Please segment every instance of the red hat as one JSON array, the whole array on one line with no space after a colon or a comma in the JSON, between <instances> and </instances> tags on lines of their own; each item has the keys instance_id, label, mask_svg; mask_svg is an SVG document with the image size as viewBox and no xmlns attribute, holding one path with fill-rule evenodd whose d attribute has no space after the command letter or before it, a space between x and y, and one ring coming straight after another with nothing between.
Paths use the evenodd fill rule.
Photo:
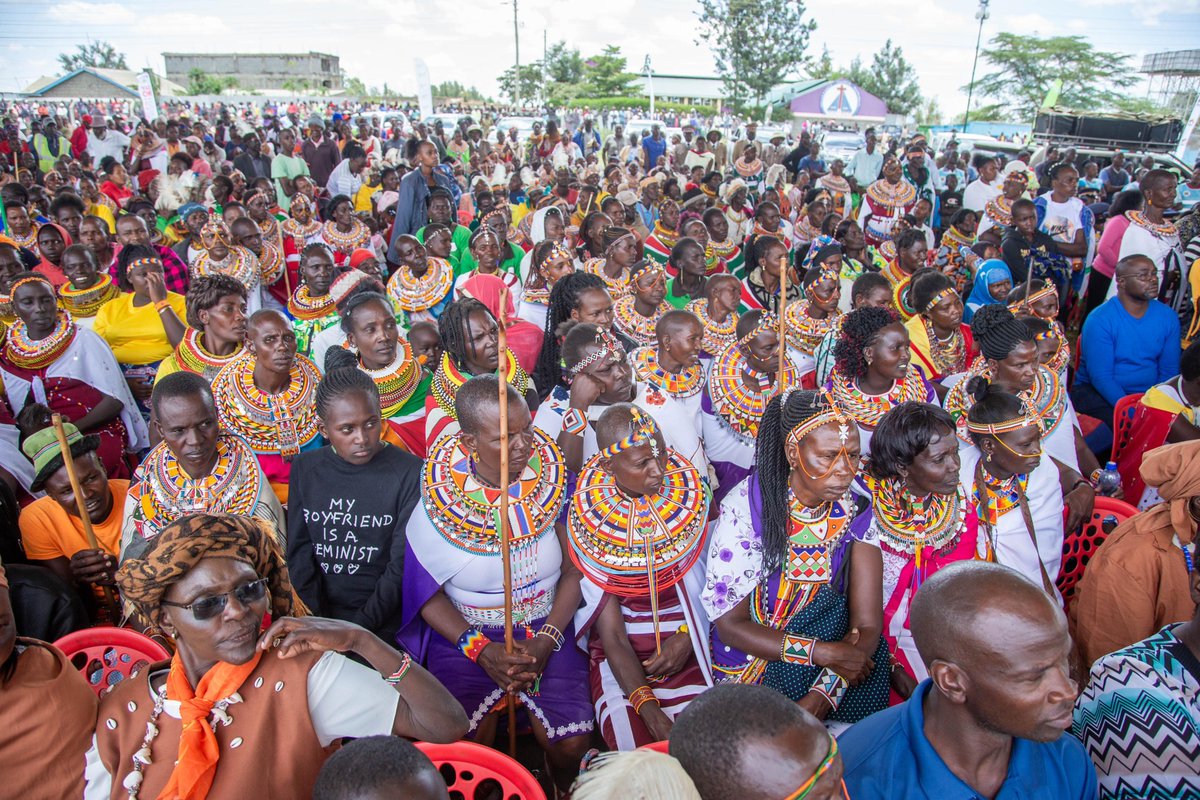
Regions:
<instances>
[{"instance_id":1,"label":"red hat","mask_svg":"<svg viewBox=\"0 0 1200 800\"><path fill-rule=\"evenodd\" d=\"M91 127L93 122L93 117L89 114L84 114L81 119L84 127Z\"/></svg>"},{"instance_id":2,"label":"red hat","mask_svg":"<svg viewBox=\"0 0 1200 800\"><path fill-rule=\"evenodd\" d=\"M147 191L150 184L157 176L161 174L159 170L149 169L138 172L137 177L137 182L140 190L144 192Z\"/></svg>"},{"instance_id":3,"label":"red hat","mask_svg":"<svg viewBox=\"0 0 1200 800\"><path fill-rule=\"evenodd\" d=\"M369 249L361 248L357 248L350 254L349 265L352 268L356 268L369 259L376 259L375 253Z\"/></svg>"}]
</instances>

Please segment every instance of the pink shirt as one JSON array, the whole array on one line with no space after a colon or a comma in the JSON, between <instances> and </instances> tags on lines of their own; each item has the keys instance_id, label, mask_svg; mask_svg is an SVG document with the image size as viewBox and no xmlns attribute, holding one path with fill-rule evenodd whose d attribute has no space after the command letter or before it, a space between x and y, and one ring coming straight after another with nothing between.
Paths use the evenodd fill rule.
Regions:
<instances>
[{"instance_id":1,"label":"pink shirt","mask_svg":"<svg viewBox=\"0 0 1200 800\"><path fill-rule=\"evenodd\" d=\"M1099 242L1093 264L1093 269L1110 278L1113 277L1119 256L1122 240L1130 224L1125 214L1107 221Z\"/></svg>"}]
</instances>

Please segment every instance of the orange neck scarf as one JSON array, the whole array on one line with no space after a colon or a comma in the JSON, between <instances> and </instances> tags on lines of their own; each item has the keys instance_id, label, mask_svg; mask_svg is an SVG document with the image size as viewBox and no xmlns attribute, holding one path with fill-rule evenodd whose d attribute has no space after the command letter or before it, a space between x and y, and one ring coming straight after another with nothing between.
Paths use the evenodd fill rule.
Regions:
<instances>
[{"instance_id":1,"label":"orange neck scarf","mask_svg":"<svg viewBox=\"0 0 1200 800\"><path fill-rule=\"evenodd\" d=\"M158 800L205 800L214 780L220 752L216 736L208 721L208 716L216 703L237 691L258 665L263 652L256 650L252 659L240 665L218 662L203 676L194 690L189 681L178 652L173 657L166 685L167 697L181 702L181 714L182 728L176 765Z\"/></svg>"}]
</instances>

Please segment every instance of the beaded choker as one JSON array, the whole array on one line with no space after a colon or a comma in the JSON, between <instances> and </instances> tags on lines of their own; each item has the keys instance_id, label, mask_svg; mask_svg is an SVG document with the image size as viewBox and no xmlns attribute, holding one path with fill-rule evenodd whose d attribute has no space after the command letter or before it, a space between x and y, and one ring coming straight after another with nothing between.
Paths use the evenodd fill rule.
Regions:
<instances>
[{"instance_id":1,"label":"beaded choker","mask_svg":"<svg viewBox=\"0 0 1200 800\"><path fill-rule=\"evenodd\" d=\"M672 306L664 301L656 308L653 316L645 317L638 313L635 307L636 298L631 293L617 300L613 307L613 322L617 329L640 345L650 345L655 344L657 340L655 330L658 321L665 313L672 310Z\"/></svg>"},{"instance_id":2,"label":"beaded choker","mask_svg":"<svg viewBox=\"0 0 1200 800\"><path fill-rule=\"evenodd\" d=\"M8 231L8 235L16 242L18 246L36 252L37 236L40 227L36 223L32 223L28 235L22 236L9 226Z\"/></svg>"},{"instance_id":3,"label":"beaded choker","mask_svg":"<svg viewBox=\"0 0 1200 800\"><path fill-rule=\"evenodd\" d=\"M1176 226L1173 222L1165 220L1161 223L1155 223L1149 220L1142 211L1128 211L1126 215L1130 222L1146 230L1158 238L1178 238L1178 230Z\"/></svg>"},{"instance_id":4,"label":"beaded choker","mask_svg":"<svg viewBox=\"0 0 1200 800\"><path fill-rule=\"evenodd\" d=\"M12 325L4 345L4 356L14 365L22 369L39 370L46 368L63 355L73 342L76 332L76 327L69 313L63 310L58 316L55 327L50 334L40 340L30 340L24 321L18 320Z\"/></svg>"},{"instance_id":5,"label":"beaded choker","mask_svg":"<svg viewBox=\"0 0 1200 800\"><path fill-rule=\"evenodd\" d=\"M668 229L663 226L660 219L654 223L653 236L663 248L669 251L673 248L678 241L680 236L678 231Z\"/></svg>"},{"instance_id":6,"label":"beaded choker","mask_svg":"<svg viewBox=\"0 0 1200 800\"><path fill-rule=\"evenodd\" d=\"M291 238L297 252L302 252L309 239L317 235L322 230L322 223L314 219L310 219L307 223L301 223L293 218L290 218L281 223L282 232Z\"/></svg>"},{"instance_id":7,"label":"beaded choker","mask_svg":"<svg viewBox=\"0 0 1200 800\"><path fill-rule=\"evenodd\" d=\"M877 480L866 471L863 478L873 498L874 523L878 530L882 548L896 555L916 558L918 567L922 566L924 551L929 548L938 554L951 549L965 530L967 506L964 487L960 484L953 495L932 494L923 500L913 497L901 480L889 479Z\"/></svg>"},{"instance_id":8,"label":"beaded choker","mask_svg":"<svg viewBox=\"0 0 1200 800\"><path fill-rule=\"evenodd\" d=\"M302 320L313 320L321 318L335 312L336 304L331 294L327 293L318 297L310 296L308 285L301 285L288 300L288 311L294 318Z\"/></svg>"},{"instance_id":9,"label":"beaded choker","mask_svg":"<svg viewBox=\"0 0 1200 800\"><path fill-rule=\"evenodd\" d=\"M186 371L201 375L211 383L221 369L240 355L244 348L240 342L229 356L218 356L207 350L203 345L201 332L189 327L185 330L184 335L176 351L176 359L179 367Z\"/></svg>"},{"instance_id":10,"label":"beaded choker","mask_svg":"<svg viewBox=\"0 0 1200 800\"><path fill-rule=\"evenodd\" d=\"M705 530L709 499L708 492L698 470L680 454L668 449L662 488L653 496L629 497L619 487L611 474L600 466L602 455L594 456L583 466L571 501L567 527L572 559L588 579L607 592L623 597L650 597L653 603L660 593L680 582L702 554L701 540Z\"/></svg>"},{"instance_id":11,"label":"beaded choker","mask_svg":"<svg viewBox=\"0 0 1200 800\"><path fill-rule=\"evenodd\" d=\"M120 291L108 274L99 274L97 283L88 289L75 289L70 283L62 285L59 289L59 296L63 309L69 312L73 318L90 318L95 316L103 305L120 295Z\"/></svg>"},{"instance_id":12,"label":"beaded choker","mask_svg":"<svg viewBox=\"0 0 1200 800\"><path fill-rule=\"evenodd\" d=\"M669 373L659 365L657 348L648 346L635 350L631 355L631 362L636 376L639 380L659 389L671 397L683 399L698 395L703 388L704 374L702 367L698 364L686 367L679 373Z\"/></svg>"},{"instance_id":13,"label":"beaded choker","mask_svg":"<svg viewBox=\"0 0 1200 800\"><path fill-rule=\"evenodd\" d=\"M358 367L376 382L380 397L382 418L389 419L396 415L412 397L420 382L422 375L421 368L413 357L409 343L401 338L397 342L397 355L391 364L379 370L368 369L360 363Z\"/></svg>"},{"instance_id":14,"label":"beaded choker","mask_svg":"<svg viewBox=\"0 0 1200 800\"><path fill-rule=\"evenodd\" d=\"M709 246L717 257L729 260L736 256L740 251L740 246L731 240L727 239L720 242L710 241Z\"/></svg>"},{"instance_id":15,"label":"beaded choker","mask_svg":"<svg viewBox=\"0 0 1200 800\"><path fill-rule=\"evenodd\" d=\"M708 301L704 298L691 301L687 304L686 309L696 315L701 321L703 328L702 350L709 355L715 355L736 340L736 328L739 315L735 312L730 312L725 323L718 323L712 319L708 312Z\"/></svg>"},{"instance_id":16,"label":"beaded choker","mask_svg":"<svg viewBox=\"0 0 1200 800\"><path fill-rule=\"evenodd\" d=\"M449 262L441 258L427 257L427 271L419 278L414 275L409 267L401 265L387 282L387 292L397 307L406 312L417 312L426 311L445 299L451 288L454 278L454 271Z\"/></svg>"},{"instance_id":17,"label":"beaded choker","mask_svg":"<svg viewBox=\"0 0 1200 800\"><path fill-rule=\"evenodd\" d=\"M348 255L355 249L363 246L370 240L370 232L366 225L359 219L353 217L349 233L338 230L334 221L325 222L322 229L322 235L325 241L337 251Z\"/></svg>"},{"instance_id":18,"label":"beaded choker","mask_svg":"<svg viewBox=\"0 0 1200 800\"><path fill-rule=\"evenodd\" d=\"M999 226L1008 227L1012 226L1012 202L1002 195L1000 195L985 204L985 214L992 219L994 223Z\"/></svg>"},{"instance_id":19,"label":"beaded choker","mask_svg":"<svg viewBox=\"0 0 1200 800\"><path fill-rule=\"evenodd\" d=\"M160 443L148 456L142 470L150 490L141 494L139 504L142 520L152 529L142 534L149 537L172 521L184 515L203 512L249 515L255 507L264 477L254 459L254 455L243 441L230 433L222 432L216 441L217 457L213 470L201 478L193 479L180 464L165 442Z\"/></svg>"},{"instance_id":20,"label":"beaded choker","mask_svg":"<svg viewBox=\"0 0 1200 800\"><path fill-rule=\"evenodd\" d=\"M996 526L1000 518L1013 509L1019 507L1021 497L1027 493L1028 475L1022 474L1015 474L1006 479L1001 480L994 477L986 469L983 470L984 486L974 486L977 513L990 529ZM997 544L993 540L992 547Z\"/></svg>"},{"instance_id":21,"label":"beaded choker","mask_svg":"<svg viewBox=\"0 0 1200 800\"><path fill-rule=\"evenodd\" d=\"M903 180L894 185L883 179L879 179L868 187L866 193L873 202L890 210L910 205L916 198L916 188Z\"/></svg>"},{"instance_id":22,"label":"beaded choker","mask_svg":"<svg viewBox=\"0 0 1200 800\"><path fill-rule=\"evenodd\" d=\"M440 409L451 419L457 420L455 408L455 394L471 376L463 372L456 366L448 353L443 353L439 368L434 373L431 384L431 391ZM511 350L505 350L507 382L524 397L529 387L529 377L520 366Z\"/></svg>"},{"instance_id":23,"label":"beaded choker","mask_svg":"<svg viewBox=\"0 0 1200 800\"><path fill-rule=\"evenodd\" d=\"M264 240L262 255L258 256L259 266L259 279L263 285L268 286L276 282L282 276L285 260L281 248L271 241Z\"/></svg>"},{"instance_id":24,"label":"beaded choker","mask_svg":"<svg viewBox=\"0 0 1200 800\"><path fill-rule=\"evenodd\" d=\"M913 401L924 402L928 396L928 390L919 371L915 368L910 368L902 381L896 381L888 392L881 395L872 395L864 393L852 380L846 378L840 371L834 370L830 376L832 397L836 405L855 420L860 427L873 431L884 414L901 403Z\"/></svg>"},{"instance_id":25,"label":"beaded choker","mask_svg":"<svg viewBox=\"0 0 1200 800\"><path fill-rule=\"evenodd\" d=\"M315 365L307 358L297 353L290 374L290 383L283 393L274 396L261 390L254 383L255 357L246 351L219 372L212 385L222 426L245 439L256 453L280 455L286 459L294 456L318 435L315 410L315 392L321 376Z\"/></svg>"},{"instance_id":26,"label":"beaded choker","mask_svg":"<svg viewBox=\"0 0 1200 800\"><path fill-rule=\"evenodd\" d=\"M615 301L629 294L630 273L628 268L623 269L621 275L614 279L605 272L606 258L593 258L586 260L583 266L584 271L602 278L605 282L607 290Z\"/></svg>"},{"instance_id":27,"label":"beaded choker","mask_svg":"<svg viewBox=\"0 0 1200 800\"><path fill-rule=\"evenodd\" d=\"M931 321L923 315L921 319L929 342L929 350L930 358L940 374L945 375L955 374L966 367L965 359L967 355L965 339L960 327L951 334L947 342L939 339Z\"/></svg>"},{"instance_id":28,"label":"beaded choker","mask_svg":"<svg viewBox=\"0 0 1200 800\"><path fill-rule=\"evenodd\" d=\"M832 576L832 552L840 542L850 520L843 506L839 503L827 503L816 509L809 509L799 502L789 486L788 493L789 510L788 533L789 544L783 571L784 581L799 583L828 583Z\"/></svg>"},{"instance_id":29,"label":"beaded choker","mask_svg":"<svg viewBox=\"0 0 1200 800\"><path fill-rule=\"evenodd\" d=\"M764 407L776 393L773 380L761 381L757 390L747 387L742 374L749 367L739 347L731 345L715 357L708 379L708 387L714 411L719 419L740 437L751 439L756 438ZM781 376L785 385L799 385L794 367L789 359L785 359L785 374Z\"/></svg>"},{"instance_id":30,"label":"beaded choker","mask_svg":"<svg viewBox=\"0 0 1200 800\"><path fill-rule=\"evenodd\" d=\"M236 280L248 289L255 289L260 284L259 262L252 252L240 246L233 246L226 257L219 261L212 257L211 251L202 251L192 265L192 275L197 278L217 274L225 275Z\"/></svg>"},{"instance_id":31,"label":"beaded choker","mask_svg":"<svg viewBox=\"0 0 1200 800\"><path fill-rule=\"evenodd\" d=\"M810 300L789 304L785 312L787 323L787 339L790 346L803 353L812 354L827 334L837 327L841 312L836 311L823 319L817 319L809 315Z\"/></svg>"}]
</instances>

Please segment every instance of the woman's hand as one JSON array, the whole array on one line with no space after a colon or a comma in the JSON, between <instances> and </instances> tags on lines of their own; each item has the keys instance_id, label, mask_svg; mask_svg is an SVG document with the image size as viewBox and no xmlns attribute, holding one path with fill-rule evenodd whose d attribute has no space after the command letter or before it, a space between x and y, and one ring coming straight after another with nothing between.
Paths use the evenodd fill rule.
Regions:
<instances>
[{"instance_id":1,"label":"woman's hand","mask_svg":"<svg viewBox=\"0 0 1200 800\"><path fill-rule=\"evenodd\" d=\"M857 646L860 634L857 629L852 629L843 641L835 642L818 642L814 647L812 660L815 665L831 669L846 680L852 687L861 684L869 675L875 665L872 659Z\"/></svg>"},{"instance_id":2,"label":"woman's hand","mask_svg":"<svg viewBox=\"0 0 1200 800\"><path fill-rule=\"evenodd\" d=\"M570 407L584 411L596 402L604 390L604 386L595 378L585 373L581 373L574 376L571 381L569 394L570 398Z\"/></svg>"},{"instance_id":3,"label":"woman's hand","mask_svg":"<svg viewBox=\"0 0 1200 800\"><path fill-rule=\"evenodd\" d=\"M167 299L167 291L165 285L165 278L163 272L151 271L147 271L144 276L146 283L148 295L152 303L157 303Z\"/></svg>"},{"instance_id":4,"label":"woman's hand","mask_svg":"<svg viewBox=\"0 0 1200 800\"><path fill-rule=\"evenodd\" d=\"M525 652L515 651L511 654L506 653L503 643L492 642L485 647L478 657L477 663L499 687L510 693L520 692L524 686L531 684L537 677L539 672L534 671L538 663L536 657Z\"/></svg>"},{"instance_id":5,"label":"woman's hand","mask_svg":"<svg viewBox=\"0 0 1200 800\"><path fill-rule=\"evenodd\" d=\"M340 653L356 652L361 645L363 636L374 636L360 626L344 621L318 617L284 617L275 621L267 631L260 636L257 648L263 651L273 648L277 649L279 657L284 659L310 652L336 651Z\"/></svg>"},{"instance_id":6,"label":"woman's hand","mask_svg":"<svg viewBox=\"0 0 1200 800\"><path fill-rule=\"evenodd\" d=\"M126 380L127 385L136 400L143 403L148 402L151 396L153 388L153 382L149 377L143 376L128 376Z\"/></svg>"},{"instance_id":7,"label":"woman's hand","mask_svg":"<svg viewBox=\"0 0 1200 800\"><path fill-rule=\"evenodd\" d=\"M1081 483L1064 496L1064 503L1067 507L1068 511L1066 530L1073 531L1079 528L1092 515L1095 497L1095 490L1090 484Z\"/></svg>"},{"instance_id":8,"label":"woman's hand","mask_svg":"<svg viewBox=\"0 0 1200 800\"><path fill-rule=\"evenodd\" d=\"M692 647L690 635L677 632L664 641L660 653L644 661L642 665L647 676L668 676L676 674L686 666L692 653Z\"/></svg>"},{"instance_id":9,"label":"woman's hand","mask_svg":"<svg viewBox=\"0 0 1200 800\"><path fill-rule=\"evenodd\" d=\"M540 676L544 670L549 658L554 651L554 641L547 636L535 636L533 639L514 641L514 652L522 653L535 659L529 670L534 675L533 680Z\"/></svg>"},{"instance_id":10,"label":"woman's hand","mask_svg":"<svg viewBox=\"0 0 1200 800\"><path fill-rule=\"evenodd\" d=\"M898 665L891 670L890 680L891 686L901 698L907 700L917 688L918 684L915 678L908 673L902 666Z\"/></svg>"},{"instance_id":11,"label":"woman's hand","mask_svg":"<svg viewBox=\"0 0 1200 800\"><path fill-rule=\"evenodd\" d=\"M832 710L829 700L822 693L815 691L810 691L797 701L797 705L820 720L824 720Z\"/></svg>"},{"instance_id":12,"label":"woman's hand","mask_svg":"<svg viewBox=\"0 0 1200 800\"><path fill-rule=\"evenodd\" d=\"M87 549L76 552L70 559L70 569L75 580L80 583L111 586L115 584L114 578L117 567L116 558L105 551L98 549Z\"/></svg>"}]
</instances>

